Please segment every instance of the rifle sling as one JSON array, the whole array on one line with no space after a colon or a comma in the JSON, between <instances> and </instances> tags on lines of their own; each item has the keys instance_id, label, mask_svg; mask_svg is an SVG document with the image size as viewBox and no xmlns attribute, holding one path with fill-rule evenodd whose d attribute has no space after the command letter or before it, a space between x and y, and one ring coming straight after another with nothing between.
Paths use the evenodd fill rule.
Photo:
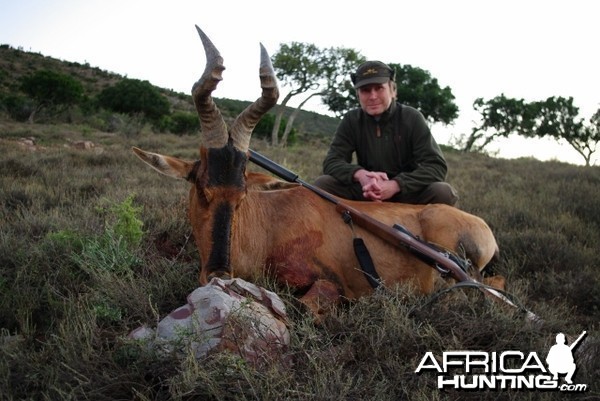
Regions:
<instances>
[{"instance_id":1,"label":"rifle sling","mask_svg":"<svg viewBox=\"0 0 600 401\"><path fill-rule=\"evenodd\" d=\"M362 238L355 237L353 240L354 251L362 270L365 277L371 286L375 289L381 286L380 278L375 268L373 261L367 248Z\"/></svg>"},{"instance_id":2,"label":"rifle sling","mask_svg":"<svg viewBox=\"0 0 600 401\"><path fill-rule=\"evenodd\" d=\"M341 216L346 224L348 224L351 229L353 237L353 248L357 259L365 277L373 289L376 289L382 285L381 280L376 270L371 256L363 239L356 236L354 229L352 217L349 212L344 212Z\"/></svg>"},{"instance_id":3,"label":"rifle sling","mask_svg":"<svg viewBox=\"0 0 600 401\"><path fill-rule=\"evenodd\" d=\"M353 241L354 251L361 268L370 285L375 289L381 286L381 279L376 270L374 263L366 245L362 239L354 236ZM466 268L469 262L460 258L456 255L449 253L445 254L431 244L421 240L415 236L403 226L396 224L392 228L403 232L422 244L433 253L442 254L454 262L467 274ZM444 276L448 276L451 272L446 270L433 258L431 253L426 253L422 250L418 250L408 245L404 245L410 252L423 262L433 267L437 270Z\"/></svg>"}]
</instances>

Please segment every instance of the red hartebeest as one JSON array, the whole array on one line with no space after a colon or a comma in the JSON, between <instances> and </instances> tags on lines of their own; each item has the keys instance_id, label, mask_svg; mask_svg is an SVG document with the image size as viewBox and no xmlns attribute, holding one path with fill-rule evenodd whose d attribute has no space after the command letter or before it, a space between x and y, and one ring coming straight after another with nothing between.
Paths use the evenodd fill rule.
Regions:
<instances>
[{"instance_id":1,"label":"red hartebeest","mask_svg":"<svg viewBox=\"0 0 600 401\"><path fill-rule=\"evenodd\" d=\"M206 284L212 276L235 276L250 280L262 275L268 275L280 283L295 289L301 301L318 317L342 297L353 299L369 294L373 291L359 266L352 248L352 233L332 204L302 186L282 182L266 175L247 172L248 152L252 130L261 118L277 101L279 93L273 68L266 50L261 46L260 76L262 96L242 112L228 129L211 96L222 76L223 61L217 49L203 32L197 28L206 52L207 63L204 73L192 89L193 99L200 118L202 141L199 161L187 161L134 148L134 153L161 173L189 181L192 185L189 197L189 215L200 256L200 284ZM490 228L482 219L446 205L411 205L392 203L354 202L347 201L349 205L389 225L399 222L421 238L466 256L480 271L499 250ZM367 244L380 277L387 286L397 283L412 283L417 292L430 293L433 289L436 272L405 250L396 248L356 226L355 231Z\"/></svg>"}]
</instances>

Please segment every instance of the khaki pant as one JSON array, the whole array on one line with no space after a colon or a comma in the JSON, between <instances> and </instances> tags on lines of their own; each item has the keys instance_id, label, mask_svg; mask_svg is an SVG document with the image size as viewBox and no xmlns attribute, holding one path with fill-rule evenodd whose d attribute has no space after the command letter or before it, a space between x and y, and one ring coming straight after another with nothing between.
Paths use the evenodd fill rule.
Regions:
<instances>
[{"instance_id":1,"label":"khaki pant","mask_svg":"<svg viewBox=\"0 0 600 401\"><path fill-rule=\"evenodd\" d=\"M421 192L405 194L402 191L387 201L402 203L417 204L442 203L455 206L459 198L455 189L449 184L445 182L434 182ZM332 194L340 197L346 199L366 201L362 194L362 188L358 182L349 185L343 184L332 176L324 175L317 178L314 185Z\"/></svg>"}]
</instances>

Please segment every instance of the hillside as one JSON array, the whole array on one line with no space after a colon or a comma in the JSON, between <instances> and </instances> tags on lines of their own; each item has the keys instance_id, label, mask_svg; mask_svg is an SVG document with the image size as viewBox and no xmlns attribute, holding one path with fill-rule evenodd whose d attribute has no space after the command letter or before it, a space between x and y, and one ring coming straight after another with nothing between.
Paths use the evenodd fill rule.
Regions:
<instances>
[{"instance_id":1,"label":"hillside","mask_svg":"<svg viewBox=\"0 0 600 401\"><path fill-rule=\"evenodd\" d=\"M115 84L124 77L118 74L102 70L97 67L92 67L88 64L83 64L61 60L36 53L23 51L6 45L0 45L0 101L5 95L20 93L19 85L22 78L44 69L59 72L72 76L83 84L86 96L93 99L105 88ZM300 135L311 137L328 137L334 132L338 122L335 118L308 111L301 111L296 119L294 127L298 130ZM163 88L155 87L168 99L173 111L193 111L194 107L190 95L186 93L178 93ZM216 97L215 101L220 107L225 118L232 119L251 102ZM291 114L292 108L286 108L286 115Z\"/></svg>"}]
</instances>

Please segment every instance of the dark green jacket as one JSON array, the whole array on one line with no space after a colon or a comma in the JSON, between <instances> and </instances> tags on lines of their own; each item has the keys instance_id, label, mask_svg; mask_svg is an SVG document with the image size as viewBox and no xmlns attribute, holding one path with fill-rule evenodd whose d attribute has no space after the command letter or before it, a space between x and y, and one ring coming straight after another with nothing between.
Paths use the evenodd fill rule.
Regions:
<instances>
[{"instance_id":1,"label":"dark green jacket","mask_svg":"<svg viewBox=\"0 0 600 401\"><path fill-rule=\"evenodd\" d=\"M389 178L397 180L403 193L421 192L431 183L445 180L447 172L447 165L442 152L432 135L422 114L414 108L393 102L389 109L377 120L359 108L352 110L345 115L337 129L323 165L323 172L336 178L344 183L351 184L353 180L353 174L359 169L363 168L370 171L386 172ZM356 159L352 160L355 153Z\"/></svg>"}]
</instances>

